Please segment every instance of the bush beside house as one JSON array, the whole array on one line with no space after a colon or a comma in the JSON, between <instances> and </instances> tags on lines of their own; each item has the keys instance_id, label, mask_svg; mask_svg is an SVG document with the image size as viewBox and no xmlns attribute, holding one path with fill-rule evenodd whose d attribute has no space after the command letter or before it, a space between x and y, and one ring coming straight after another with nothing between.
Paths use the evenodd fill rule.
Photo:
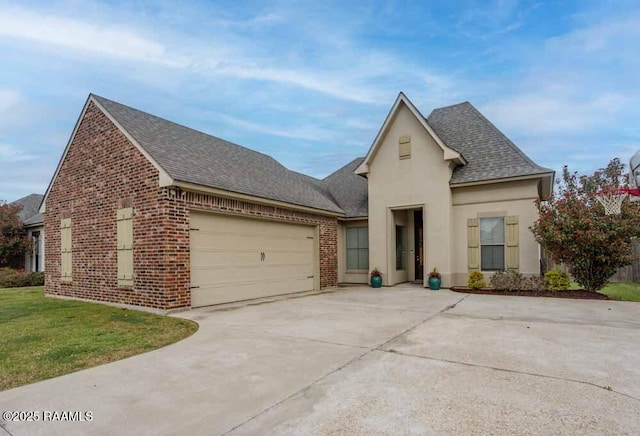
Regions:
<instances>
[{"instance_id":1,"label":"bush beside house","mask_svg":"<svg viewBox=\"0 0 640 436\"><path fill-rule=\"evenodd\" d=\"M23 271L10 268L0 268L0 288L8 288L34 286L44 286L44 272L33 272L27 273Z\"/></svg>"},{"instance_id":2,"label":"bush beside house","mask_svg":"<svg viewBox=\"0 0 640 436\"><path fill-rule=\"evenodd\" d=\"M22 222L19 216L22 206L17 204L8 204L4 201L0 201L0 267L4 267L19 268L23 266L25 254L29 247L29 242Z\"/></svg>"},{"instance_id":3,"label":"bush beside house","mask_svg":"<svg viewBox=\"0 0 640 436\"><path fill-rule=\"evenodd\" d=\"M579 175L564 166L561 181L557 184L556 195L547 201L536 201L540 217L531 228L537 241L551 256L554 263L566 265L573 279L588 291L597 291L603 288L618 269L631 264L634 259L633 247L636 239L640 236L640 203L626 201L622 204L621 213L606 215L604 210L597 200L597 194L604 192L616 192L626 185L625 165L616 158L592 175Z\"/></svg>"}]
</instances>

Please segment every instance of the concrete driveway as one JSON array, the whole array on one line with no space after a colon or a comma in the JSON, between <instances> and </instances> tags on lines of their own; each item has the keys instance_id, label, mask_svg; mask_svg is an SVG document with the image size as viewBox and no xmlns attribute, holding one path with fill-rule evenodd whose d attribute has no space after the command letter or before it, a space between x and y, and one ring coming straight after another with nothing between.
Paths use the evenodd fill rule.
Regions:
<instances>
[{"instance_id":1,"label":"concrete driveway","mask_svg":"<svg viewBox=\"0 0 640 436\"><path fill-rule=\"evenodd\" d=\"M305 434L640 434L640 303L465 295L444 290L435 292L407 285L378 290L363 287L224 310L201 309L179 314L201 324L197 334L173 346L99 367L0 393L0 410L92 411L91 422L2 422L3 429L11 435L64 434Z\"/></svg>"}]
</instances>

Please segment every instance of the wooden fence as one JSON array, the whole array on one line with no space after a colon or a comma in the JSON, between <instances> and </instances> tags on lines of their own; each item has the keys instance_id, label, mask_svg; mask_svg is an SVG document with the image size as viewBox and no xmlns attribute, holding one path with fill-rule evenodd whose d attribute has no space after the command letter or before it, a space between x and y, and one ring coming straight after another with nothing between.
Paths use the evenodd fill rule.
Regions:
<instances>
[{"instance_id":1,"label":"wooden fence","mask_svg":"<svg viewBox=\"0 0 640 436\"><path fill-rule=\"evenodd\" d=\"M626 267L620 268L614 276L609 280L612 282L631 282L640 283L640 240L634 244L633 252L634 250L634 260L632 264ZM555 264L549 255L543 249L541 259L541 270L543 273L547 271L556 268L568 272L567 268L561 264Z\"/></svg>"}]
</instances>

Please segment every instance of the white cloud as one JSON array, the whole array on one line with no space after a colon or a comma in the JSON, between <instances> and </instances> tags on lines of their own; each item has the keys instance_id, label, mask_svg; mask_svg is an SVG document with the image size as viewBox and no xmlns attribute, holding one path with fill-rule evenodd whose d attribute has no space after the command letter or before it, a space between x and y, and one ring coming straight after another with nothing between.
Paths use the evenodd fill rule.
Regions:
<instances>
[{"instance_id":1,"label":"white cloud","mask_svg":"<svg viewBox=\"0 0 640 436\"><path fill-rule=\"evenodd\" d=\"M482 106L482 110L498 125L523 134L573 134L583 132L612 119L632 101L629 97L621 94L605 92L599 95L589 98L585 98L578 95L561 95L542 89L540 91L506 97L492 101Z\"/></svg>"},{"instance_id":2,"label":"white cloud","mask_svg":"<svg viewBox=\"0 0 640 436\"><path fill-rule=\"evenodd\" d=\"M2 134L24 128L36 119L39 119L41 115L39 110L35 109L19 91L14 89L7 89L0 88L0 134Z\"/></svg>"},{"instance_id":3,"label":"white cloud","mask_svg":"<svg viewBox=\"0 0 640 436\"><path fill-rule=\"evenodd\" d=\"M299 139L310 141L329 142L334 142L339 140L340 132L333 129L328 129L317 126L310 126L278 128L264 125L236 118L225 114L213 113L212 115L216 118L227 124L246 130L284 138Z\"/></svg>"},{"instance_id":4,"label":"white cloud","mask_svg":"<svg viewBox=\"0 0 640 436\"><path fill-rule=\"evenodd\" d=\"M12 89L0 89L0 116L2 116L9 112L19 104L21 100L20 92Z\"/></svg>"},{"instance_id":5,"label":"white cloud","mask_svg":"<svg viewBox=\"0 0 640 436\"><path fill-rule=\"evenodd\" d=\"M352 46L346 39L338 50L322 54L310 64L304 56L263 45L257 37L246 38L223 30L219 35L213 34L205 40L183 34L170 34L171 29L146 29L140 25L124 25L97 19L80 19L22 8L5 8L0 11L0 36L6 41L17 40L38 45L62 48L66 51L51 54L86 61L88 55L102 59L111 59L163 68L212 79L221 77L266 82L313 91L341 100L370 104L388 104L389 85L388 78L393 77L406 83L426 83L437 89L449 79L428 72L407 62L398 62L393 54ZM284 22L285 18L273 12L241 21L222 21L222 28L234 29L240 27L255 28ZM331 29L325 29L325 33L331 33ZM392 94L399 90L393 89Z\"/></svg>"},{"instance_id":6,"label":"white cloud","mask_svg":"<svg viewBox=\"0 0 640 436\"><path fill-rule=\"evenodd\" d=\"M7 144L0 144L0 162L4 163L13 162L17 162L31 160L35 158L34 156L14 146Z\"/></svg>"},{"instance_id":7,"label":"white cloud","mask_svg":"<svg viewBox=\"0 0 640 436\"><path fill-rule=\"evenodd\" d=\"M145 37L135 31L125 27L85 22L68 18L32 12L27 10L11 8L0 10L0 36L7 38L23 39L42 44L57 46L110 57L132 59L174 67L184 66L185 60L167 55L167 49L163 44Z\"/></svg>"},{"instance_id":8,"label":"white cloud","mask_svg":"<svg viewBox=\"0 0 640 436\"><path fill-rule=\"evenodd\" d=\"M605 59L609 58L626 56L629 50L637 51L637 42L640 37L640 27L638 23L640 18L638 14L633 13L623 18L607 19L577 29L564 35L552 38L547 43L547 48L560 54L573 58L577 56L598 56Z\"/></svg>"}]
</instances>

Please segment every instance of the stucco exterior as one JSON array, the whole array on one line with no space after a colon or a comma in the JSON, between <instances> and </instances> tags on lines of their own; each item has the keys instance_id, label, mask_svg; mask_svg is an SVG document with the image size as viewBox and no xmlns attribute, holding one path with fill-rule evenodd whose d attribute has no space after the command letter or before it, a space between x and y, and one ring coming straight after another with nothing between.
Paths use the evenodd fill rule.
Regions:
<instances>
[{"instance_id":1,"label":"stucco exterior","mask_svg":"<svg viewBox=\"0 0 640 436\"><path fill-rule=\"evenodd\" d=\"M462 185L450 185L455 166L465 165L464 158L445 146L413 106L402 98L391 111L369 153L356 172L368 178L370 269L377 268L383 272L383 285L388 286L421 278L426 287L429 271L436 267L442 275L442 286L466 285L469 271L475 270L470 252L472 233L468 233L469 224L483 218L505 217L505 268L515 269L526 275L538 275L540 270L540 250L529 228L537 218L534 199L546 196L553 176L548 174L490 180ZM423 263L420 267L415 259L420 256L420 248L416 241L419 216L422 220L423 250ZM397 234L403 233L406 241L402 251L396 244ZM339 237L340 254L344 253L344 242ZM405 265L397 266L397 257L403 258ZM347 274L340 274L340 280L347 279ZM493 272L486 272L487 280Z\"/></svg>"},{"instance_id":2,"label":"stucco exterior","mask_svg":"<svg viewBox=\"0 0 640 436\"><path fill-rule=\"evenodd\" d=\"M449 185L452 169L450 162L445 160L443 151L406 105L398 110L381 139L381 143L369 166L368 180L369 198L369 228L370 268L376 267L383 272L383 285L390 285L414 279L413 263L412 238L414 231L413 222L406 210L424 210L425 269L436 267L442 272L443 286L451 285L452 263L450 248L452 244L452 193ZM406 270L397 270L395 259L395 225L406 225L408 244ZM407 135L411 136L411 158L399 159L399 138Z\"/></svg>"},{"instance_id":3,"label":"stucco exterior","mask_svg":"<svg viewBox=\"0 0 640 436\"><path fill-rule=\"evenodd\" d=\"M519 245L520 263L519 272L528 275L538 275L540 271L540 255L539 246L529 228L537 218L538 214L534 202L539 195L539 180L534 179L456 188L452 189L453 230L453 247L452 251L453 265L453 270L452 284L458 286L466 285L468 276L467 253L467 219L472 218L518 216L519 220ZM492 273L485 273L487 280Z\"/></svg>"}]
</instances>

